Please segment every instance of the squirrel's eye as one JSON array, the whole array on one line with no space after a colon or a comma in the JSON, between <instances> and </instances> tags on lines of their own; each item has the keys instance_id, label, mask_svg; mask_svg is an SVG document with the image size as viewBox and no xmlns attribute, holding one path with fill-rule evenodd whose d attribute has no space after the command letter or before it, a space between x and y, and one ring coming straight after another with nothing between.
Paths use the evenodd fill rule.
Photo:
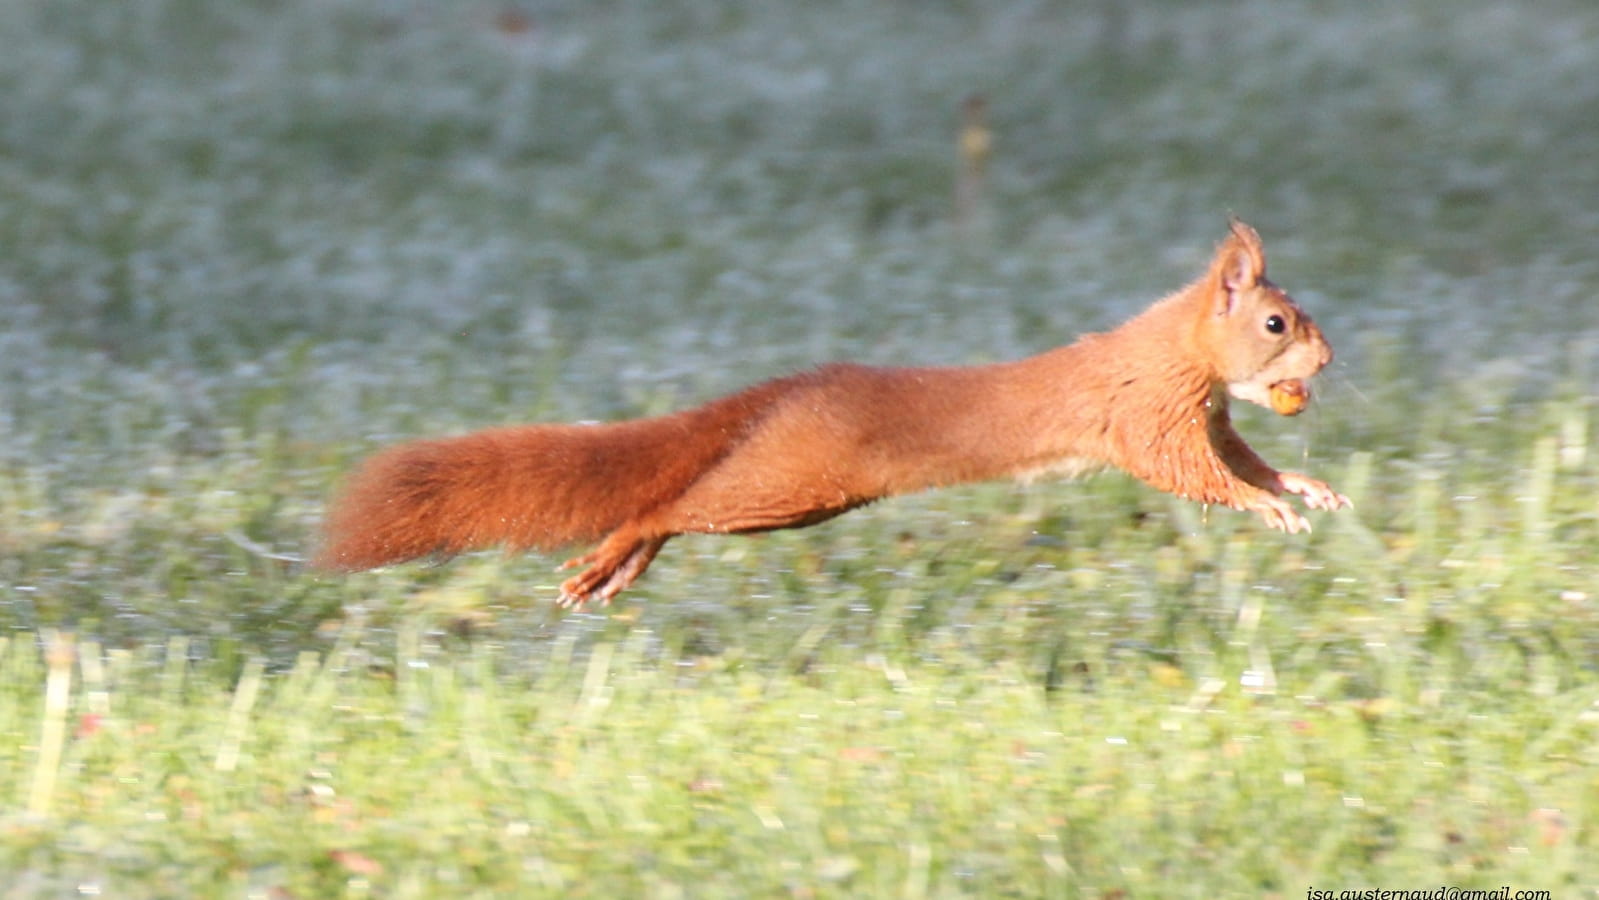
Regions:
<instances>
[{"instance_id":1,"label":"squirrel's eye","mask_svg":"<svg viewBox=\"0 0 1599 900\"><path fill-rule=\"evenodd\" d=\"M1280 315L1271 315L1266 319L1265 324L1266 330L1273 334L1282 334L1286 328L1286 322Z\"/></svg>"}]
</instances>

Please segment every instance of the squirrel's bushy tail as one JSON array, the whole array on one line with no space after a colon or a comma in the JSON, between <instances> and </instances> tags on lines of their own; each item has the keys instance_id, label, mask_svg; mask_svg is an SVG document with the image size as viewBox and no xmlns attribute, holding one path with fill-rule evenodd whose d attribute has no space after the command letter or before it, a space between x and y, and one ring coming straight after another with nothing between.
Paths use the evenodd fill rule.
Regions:
<instances>
[{"instance_id":1,"label":"squirrel's bushy tail","mask_svg":"<svg viewBox=\"0 0 1599 900\"><path fill-rule=\"evenodd\" d=\"M445 556L500 544L513 551L593 541L678 496L733 449L781 390L782 380L760 385L701 407L661 417L592 425L551 424L496 428L447 439L414 441L386 449L365 462L337 498L324 523L324 543L311 565L321 569L355 571L431 555Z\"/></svg>"}]
</instances>

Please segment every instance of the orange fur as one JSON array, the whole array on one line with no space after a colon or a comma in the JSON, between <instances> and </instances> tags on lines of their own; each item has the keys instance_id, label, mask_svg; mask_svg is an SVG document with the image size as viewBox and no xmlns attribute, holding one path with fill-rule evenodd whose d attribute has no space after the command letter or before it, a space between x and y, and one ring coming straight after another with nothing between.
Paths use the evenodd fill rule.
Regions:
<instances>
[{"instance_id":1,"label":"orange fur","mask_svg":"<svg viewBox=\"0 0 1599 900\"><path fill-rule=\"evenodd\" d=\"M1263 252L1254 231L1237 222L1204 277L1118 328L1025 360L972 367L882 368L840 363L760 384L697 408L653 418L596 425L535 425L485 430L457 438L403 443L368 460L345 489L326 522L327 542L315 564L347 571L499 544L515 551L602 540L595 549L566 563L584 570L562 584L563 605L610 599L642 574L666 540L677 534L754 532L815 524L882 497L970 481L1117 466L1164 492L1261 514L1268 524L1293 533L1310 526L1280 495L1300 494L1311 508L1336 509L1349 501L1314 478L1274 470L1231 428L1228 395L1270 406L1274 385L1311 376L1331 359L1331 350L1313 322L1265 277Z\"/></svg>"}]
</instances>

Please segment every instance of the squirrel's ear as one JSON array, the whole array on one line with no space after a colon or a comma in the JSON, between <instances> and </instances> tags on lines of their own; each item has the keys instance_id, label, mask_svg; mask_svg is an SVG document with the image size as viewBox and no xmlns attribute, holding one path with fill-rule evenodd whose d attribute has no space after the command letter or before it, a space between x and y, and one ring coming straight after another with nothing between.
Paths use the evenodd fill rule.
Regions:
<instances>
[{"instance_id":1,"label":"squirrel's ear","mask_svg":"<svg viewBox=\"0 0 1599 900\"><path fill-rule=\"evenodd\" d=\"M1230 292L1257 286L1265 276L1265 259L1260 237L1252 227L1235 218L1231 220L1231 231L1218 250L1214 266L1219 272L1223 288Z\"/></svg>"}]
</instances>

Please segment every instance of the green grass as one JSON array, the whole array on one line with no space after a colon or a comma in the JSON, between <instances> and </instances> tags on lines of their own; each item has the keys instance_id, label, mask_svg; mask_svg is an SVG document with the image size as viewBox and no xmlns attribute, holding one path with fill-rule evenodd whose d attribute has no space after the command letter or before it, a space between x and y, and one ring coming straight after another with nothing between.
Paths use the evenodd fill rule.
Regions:
<instances>
[{"instance_id":1,"label":"green grass","mask_svg":"<svg viewBox=\"0 0 1599 900\"><path fill-rule=\"evenodd\" d=\"M7 832L6 864L28 890L50 892L84 883L170 895L277 888L296 894L557 891L582 895L924 894L1294 895L1313 882L1405 884L1432 877L1466 883L1574 886L1584 871L1580 810L1595 800L1590 755L1594 692L1522 685L1516 710L1507 690L1451 698L1446 687L1364 701L1320 699L1309 683L1251 695L1217 678L1194 684L1171 665L1117 666L1046 693L1028 666L980 659L954 645L916 662L825 648L803 669L764 673L717 658L651 662L651 631L639 627L576 658L567 639L536 665L489 644L446 650L402 629L379 660L355 650L365 636L347 631L333 650L266 677L252 663L231 697L209 666L159 665L155 653L113 652L107 671L84 689L67 728L75 730L47 816L15 817ZM31 648L6 648L7 703L29 705L42 674ZM25 777L32 747L6 754Z\"/></svg>"},{"instance_id":2,"label":"green grass","mask_svg":"<svg viewBox=\"0 0 1599 900\"><path fill-rule=\"evenodd\" d=\"M106 896L1302 896L1306 889L1470 887L1599 892L1599 451L1593 138L1599 17L1587 4L1412 1L1373 9L1305 4L548 3L532 8L532 33L504 33L497 4L21 0L0 12L0 577L0 899L98 892ZM558 557L478 557L337 579L299 571L329 491L362 455L390 441L504 423L658 413L822 360L973 362L1025 356L1118 321L1197 274L1231 212L1261 229L1275 278L1318 318L1339 353L1310 412L1292 422L1240 409L1239 427L1268 459L1325 477L1357 503L1288 538L1245 516L1171 500L1116 474L1071 484L983 485L888 501L804 532L677 540L615 608L570 616L552 609ZM997 147L978 222L950 224L956 109L972 91L989 96Z\"/></svg>"}]
</instances>

